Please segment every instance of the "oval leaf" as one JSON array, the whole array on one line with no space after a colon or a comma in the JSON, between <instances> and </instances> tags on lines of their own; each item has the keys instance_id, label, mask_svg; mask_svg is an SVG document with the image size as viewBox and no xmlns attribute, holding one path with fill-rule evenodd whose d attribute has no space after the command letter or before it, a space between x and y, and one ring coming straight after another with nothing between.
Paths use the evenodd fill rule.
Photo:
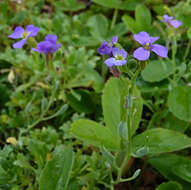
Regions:
<instances>
[{"instance_id":1,"label":"oval leaf","mask_svg":"<svg viewBox=\"0 0 191 190\"><path fill-rule=\"evenodd\" d=\"M152 61L148 64L146 66L142 73L142 76L145 81L150 82L158 82L166 78L171 74L173 73L173 68L171 63L158 60L153 60L155 61Z\"/></svg>"},{"instance_id":2,"label":"oval leaf","mask_svg":"<svg viewBox=\"0 0 191 190\"><path fill-rule=\"evenodd\" d=\"M141 4L137 6L135 12L136 23L140 28L142 30L148 31L150 29L151 23L151 14L149 9L145 6Z\"/></svg>"},{"instance_id":3,"label":"oval leaf","mask_svg":"<svg viewBox=\"0 0 191 190\"><path fill-rule=\"evenodd\" d=\"M47 163L41 174L40 179L40 190L48 190L46 189L53 190L67 190L67 186L69 181L70 175L72 169L74 158L74 154L71 148L66 148L62 145L61 145L57 147L53 153L53 158L49 161Z\"/></svg>"},{"instance_id":4,"label":"oval leaf","mask_svg":"<svg viewBox=\"0 0 191 190\"><path fill-rule=\"evenodd\" d=\"M182 190L182 187L179 183L171 181L170 182L162 183L162 184L158 186L156 190Z\"/></svg>"},{"instance_id":5,"label":"oval leaf","mask_svg":"<svg viewBox=\"0 0 191 190\"><path fill-rule=\"evenodd\" d=\"M124 10L134 10L137 5L138 4L144 1L145 0L130 0L123 2L120 0L92 0L93 2L105 7L110 8L112 8Z\"/></svg>"},{"instance_id":6,"label":"oval leaf","mask_svg":"<svg viewBox=\"0 0 191 190\"><path fill-rule=\"evenodd\" d=\"M133 149L135 154L145 147L147 148L148 155L149 154L156 154L168 152L171 152L179 150L186 148L191 147L191 139L185 135L179 132L166 129L158 128L155 129L147 130L144 132L134 137L133 142Z\"/></svg>"},{"instance_id":7,"label":"oval leaf","mask_svg":"<svg viewBox=\"0 0 191 190\"><path fill-rule=\"evenodd\" d=\"M128 94L128 90L130 86L129 81L127 78L120 79L114 78L110 78L105 87L104 92L102 98L102 103L104 116L104 120L106 124L107 128L108 126L116 137L118 132L118 127L121 121L123 121L123 115L126 114L125 101L126 98ZM141 118L143 102L139 91L136 87L133 93L133 111L134 115L133 122L133 126L132 133L134 133L138 127Z\"/></svg>"},{"instance_id":8,"label":"oval leaf","mask_svg":"<svg viewBox=\"0 0 191 190\"><path fill-rule=\"evenodd\" d=\"M177 117L182 120L189 121L191 120L191 87L189 86L177 86L179 87L175 87L170 93L168 97L168 103L170 111Z\"/></svg>"},{"instance_id":9,"label":"oval leaf","mask_svg":"<svg viewBox=\"0 0 191 190\"><path fill-rule=\"evenodd\" d=\"M95 145L96 146L105 147L113 150L114 149L118 149L119 147L119 141L114 137L109 128L103 126L93 121L89 120L82 119L75 121L72 125L72 133L80 139L85 141L89 144Z\"/></svg>"},{"instance_id":10,"label":"oval leaf","mask_svg":"<svg viewBox=\"0 0 191 190\"><path fill-rule=\"evenodd\" d=\"M191 178L191 172L190 174L191 168L191 160L182 156L180 156L173 154L164 154L156 157L153 157L149 159L149 163L153 166L163 175L167 178L171 180L174 180L179 181L184 185L188 184L190 188ZM186 188L185 188L183 189L188 189Z\"/></svg>"}]
</instances>

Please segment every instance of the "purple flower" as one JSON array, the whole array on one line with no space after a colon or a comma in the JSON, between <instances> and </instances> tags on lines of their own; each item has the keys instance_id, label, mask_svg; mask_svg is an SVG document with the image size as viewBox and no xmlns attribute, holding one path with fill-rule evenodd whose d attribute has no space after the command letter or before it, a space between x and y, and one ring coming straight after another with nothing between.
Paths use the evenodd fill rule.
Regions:
<instances>
[{"instance_id":1,"label":"purple flower","mask_svg":"<svg viewBox=\"0 0 191 190\"><path fill-rule=\"evenodd\" d=\"M177 20L173 20L174 17L172 16L168 16L166 13L163 17L163 22L167 23L169 25L175 27L173 28L177 28L182 25L182 22Z\"/></svg>"},{"instance_id":2,"label":"purple flower","mask_svg":"<svg viewBox=\"0 0 191 190\"><path fill-rule=\"evenodd\" d=\"M112 49L114 44L117 43L118 39L118 36L114 36L116 37L113 37L111 41L109 43L105 41L104 41L100 47L99 49L98 47L98 53L101 55L107 55L111 57L112 55Z\"/></svg>"},{"instance_id":3,"label":"purple flower","mask_svg":"<svg viewBox=\"0 0 191 190\"><path fill-rule=\"evenodd\" d=\"M144 32L137 33L139 34L134 34L134 39L144 47L140 47L134 51L133 56L137 59L141 61L144 61L148 59L150 55L150 51L152 51L154 52L161 57L167 57L168 51L169 50L165 47L161 45L157 44L153 44L155 41L159 39L159 37L150 37L148 33L143 31Z\"/></svg>"},{"instance_id":4,"label":"purple flower","mask_svg":"<svg viewBox=\"0 0 191 190\"><path fill-rule=\"evenodd\" d=\"M125 60L127 56L127 52L122 49L120 49L117 47L113 48L112 51L113 57L111 57L107 59L106 59L104 63L109 67L111 67L115 65L115 66L119 66L123 65L128 61L126 60Z\"/></svg>"},{"instance_id":5,"label":"purple flower","mask_svg":"<svg viewBox=\"0 0 191 190\"><path fill-rule=\"evenodd\" d=\"M61 44L57 44L56 41L57 43L57 37L56 35L52 35L50 34L46 36L44 41L40 42L37 44L37 48L32 48L33 51L38 51L36 52L45 53L43 54L48 55L50 52L51 54L55 52L60 48Z\"/></svg>"},{"instance_id":6,"label":"purple flower","mask_svg":"<svg viewBox=\"0 0 191 190\"><path fill-rule=\"evenodd\" d=\"M25 43L26 43L28 38L30 37L34 37L39 33L37 32L41 29L37 27L36 27L33 25L28 25L26 28L26 30L23 29L23 27L19 26L15 28L14 33L13 32L10 36L9 34L9 38L16 39L22 38L23 39L13 44L13 48L22 48Z\"/></svg>"}]
</instances>

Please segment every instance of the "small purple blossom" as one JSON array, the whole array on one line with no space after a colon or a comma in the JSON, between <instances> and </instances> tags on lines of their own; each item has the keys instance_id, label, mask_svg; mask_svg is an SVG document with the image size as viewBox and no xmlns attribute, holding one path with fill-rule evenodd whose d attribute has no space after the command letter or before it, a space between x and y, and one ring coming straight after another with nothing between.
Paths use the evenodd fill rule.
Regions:
<instances>
[{"instance_id":1,"label":"small purple blossom","mask_svg":"<svg viewBox=\"0 0 191 190\"><path fill-rule=\"evenodd\" d=\"M28 38L31 37L35 37L38 33L40 29L41 28L36 27L33 25L27 25L26 30L24 30L24 28L20 26L16 27L14 31L15 32L10 35L7 37L14 39L18 39L22 38L23 39L13 44L13 48L22 48L25 43L26 43Z\"/></svg>"},{"instance_id":2,"label":"small purple blossom","mask_svg":"<svg viewBox=\"0 0 191 190\"><path fill-rule=\"evenodd\" d=\"M163 57L167 57L168 51L169 50L165 47L161 45L157 44L153 44L155 41L159 39L159 37L150 37L148 33L143 31L144 32L137 33L139 34L134 34L134 39L144 47L140 47L134 51L133 56L140 61L144 61L148 59L150 55L150 51L152 51L156 53L159 56L165 58Z\"/></svg>"},{"instance_id":3,"label":"small purple blossom","mask_svg":"<svg viewBox=\"0 0 191 190\"><path fill-rule=\"evenodd\" d=\"M60 48L61 44L57 44L57 37L56 35L52 35L50 34L46 36L44 41L40 42L37 44L37 48L32 48L33 51L36 51L44 54L47 55L50 53L51 54L55 52Z\"/></svg>"},{"instance_id":4,"label":"small purple blossom","mask_svg":"<svg viewBox=\"0 0 191 190\"><path fill-rule=\"evenodd\" d=\"M117 47L116 47L112 49L112 53L113 57L111 57L107 59L106 59L104 63L109 67L116 66L121 66L125 64L127 62L126 58L127 56L127 52L122 49L120 49Z\"/></svg>"},{"instance_id":5,"label":"small purple blossom","mask_svg":"<svg viewBox=\"0 0 191 190\"><path fill-rule=\"evenodd\" d=\"M98 53L101 55L107 55L111 57L112 55L112 49L114 44L117 43L118 39L118 36L114 36L116 37L113 37L111 41L109 43L105 41L104 41L100 47L99 49L98 47Z\"/></svg>"},{"instance_id":6,"label":"small purple blossom","mask_svg":"<svg viewBox=\"0 0 191 190\"><path fill-rule=\"evenodd\" d=\"M182 22L177 20L172 19L175 17L171 16L168 16L166 13L163 17L163 22L167 23L168 25L169 27L169 25L175 27L173 28L177 28L182 25Z\"/></svg>"}]
</instances>

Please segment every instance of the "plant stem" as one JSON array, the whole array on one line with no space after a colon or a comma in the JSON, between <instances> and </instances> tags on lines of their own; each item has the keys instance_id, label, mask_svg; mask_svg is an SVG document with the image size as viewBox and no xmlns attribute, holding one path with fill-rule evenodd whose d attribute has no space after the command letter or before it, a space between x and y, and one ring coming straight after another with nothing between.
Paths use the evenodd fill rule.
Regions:
<instances>
[{"instance_id":1,"label":"plant stem","mask_svg":"<svg viewBox=\"0 0 191 190\"><path fill-rule=\"evenodd\" d=\"M184 56L184 60L183 58L184 62L185 62L190 50L191 44L191 39L190 39L187 46Z\"/></svg>"},{"instance_id":2,"label":"plant stem","mask_svg":"<svg viewBox=\"0 0 191 190\"><path fill-rule=\"evenodd\" d=\"M128 144L127 155L123 160L121 165L120 168L118 168L117 180L113 183L116 184L120 183L118 182L123 182L122 177L123 171L127 163L131 158L132 148L132 137L131 139L132 133L131 134L132 126L132 117L133 101L133 92L135 85L136 80L141 70L141 66L139 66L138 70L136 72L133 76L131 80L131 86L129 90L128 101L127 121L128 133Z\"/></svg>"},{"instance_id":3,"label":"plant stem","mask_svg":"<svg viewBox=\"0 0 191 190\"><path fill-rule=\"evenodd\" d=\"M30 125L29 125L27 130L29 130L33 128L39 123L44 120L44 117L48 111L52 104L54 100L56 92L55 94L55 90L52 90L52 93L50 98L48 104L47 108L42 112L38 120L37 120L33 123Z\"/></svg>"},{"instance_id":4,"label":"plant stem","mask_svg":"<svg viewBox=\"0 0 191 190\"><path fill-rule=\"evenodd\" d=\"M176 57L177 47L177 43L176 38L173 37L172 46L172 58L173 72L173 86L176 86Z\"/></svg>"},{"instance_id":5,"label":"plant stem","mask_svg":"<svg viewBox=\"0 0 191 190\"><path fill-rule=\"evenodd\" d=\"M114 27L117 19L118 13L118 9L115 9L114 12L112 19L111 28L112 30Z\"/></svg>"}]
</instances>

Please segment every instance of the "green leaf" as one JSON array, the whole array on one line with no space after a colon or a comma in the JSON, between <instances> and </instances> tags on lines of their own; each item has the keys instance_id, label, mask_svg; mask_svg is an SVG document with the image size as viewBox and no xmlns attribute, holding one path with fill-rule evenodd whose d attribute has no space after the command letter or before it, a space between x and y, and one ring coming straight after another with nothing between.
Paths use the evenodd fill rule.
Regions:
<instances>
[{"instance_id":1,"label":"green leaf","mask_svg":"<svg viewBox=\"0 0 191 190\"><path fill-rule=\"evenodd\" d=\"M151 120L150 120L148 128L153 128L160 127L171 130L178 131L182 133L186 130L189 125L189 123L179 119L172 114L169 110L160 111L162 110L158 111L160 112L154 114Z\"/></svg>"},{"instance_id":2,"label":"green leaf","mask_svg":"<svg viewBox=\"0 0 191 190\"><path fill-rule=\"evenodd\" d=\"M127 28L126 24L122 23L119 23L115 25L113 29L108 33L110 34L108 34L110 39L114 36L120 36L126 34L128 31L128 26Z\"/></svg>"},{"instance_id":3,"label":"green leaf","mask_svg":"<svg viewBox=\"0 0 191 190\"><path fill-rule=\"evenodd\" d=\"M110 78L106 84L104 90L102 98L102 105L103 109L104 119L106 126L110 128L112 132L116 137L117 138L118 131L118 127L121 121L123 121L123 117L126 113L125 103L128 94L128 90L130 86L129 81L127 78L120 79L114 78ZM133 125L132 133L134 133L138 127L141 118L143 102L139 91L136 87L133 92L133 108L134 112Z\"/></svg>"},{"instance_id":4,"label":"green leaf","mask_svg":"<svg viewBox=\"0 0 191 190\"><path fill-rule=\"evenodd\" d=\"M36 164L37 162L38 167L41 168L43 167L45 162L48 151L47 143L46 145L45 143L38 140L30 139L28 142L28 147L27 147L30 152L34 157L35 158L34 160Z\"/></svg>"},{"instance_id":5,"label":"green leaf","mask_svg":"<svg viewBox=\"0 0 191 190\"><path fill-rule=\"evenodd\" d=\"M168 103L170 111L177 117L182 120L189 121L191 120L191 95L190 97L191 91L191 87L189 86L180 86L173 88L168 97Z\"/></svg>"},{"instance_id":6,"label":"green leaf","mask_svg":"<svg viewBox=\"0 0 191 190\"><path fill-rule=\"evenodd\" d=\"M169 181L171 182L166 182L159 185L156 189L157 190L182 190L182 186L178 183L173 181Z\"/></svg>"},{"instance_id":7,"label":"green leaf","mask_svg":"<svg viewBox=\"0 0 191 190\"><path fill-rule=\"evenodd\" d=\"M122 18L123 21L127 26L132 33L138 33L139 31L139 29L134 19L128 15L124 15Z\"/></svg>"},{"instance_id":8,"label":"green leaf","mask_svg":"<svg viewBox=\"0 0 191 190\"><path fill-rule=\"evenodd\" d=\"M56 1L55 6L65 11L78 11L82 9L85 9L86 7L84 3L80 2L79 2L76 0L64 0L64 2L57 2Z\"/></svg>"},{"instance_id":9,"label":"green leaf","mask_svg":"<svg viewBox=\"0 0 191 190\"><path fill-rule=\"evenodd\" d=\"M17 156L17 160L15 160L13 164L22 168L30 169L34 170L34 169L29 163L27 159L22 153L18 153Z\"/></svg>"},{"instance_id":10,"label":"green leaf","mask_svg":"<svg viewBox=\"0 0 191 190\"><path fill-rule=\"evenodd\" d=\"M173 154L164 154L156 157L151 158L148 160L150 164L154 167L163 175L170 180L177 181L183 185L181 186L185 187L182 189L190 189L191 177L191 172L190 174L191 166L191 160L182 156L180 156ZM187 187L189 188L186 188Z\"/></svg>"},{"instance_id":11,"label":"green leaf","mask_svg":"<svg viewBox=\"0 0 191 190\"><path fill-rule=\"evenodd\" d=\"M159 128L155 128L157 129L153 129L147 130L144 132L138 135L133 138L133 149L134 153L139 152L139 150L145 147L148 149L148 154L156 154L168 152L171 152L191 147L191 139L185 135L179 132L165 129Z\"/></svg>"},{"instance_id":12,"label":"green leaf","mask_svg":"<svg viewBox=\"0 0 191 190\"><path fill-rule=\"evenodd\" d=\"M47 161L46 165L41 174L40 179L40 190L48 190L46 189L53 190L67 190L67 188L74 160L74 154L72 150L72 148L67 148L62 145L59 146L58 145L53 153L53 158L49 161Z\"/></svg>"},{"instance_id":13,"label":"green leaf","mask_svg":"<svg viewBox=\"0 0 191 190\"><path fill-rule=\"evenodd\" d=\"M142 30L148 31L150 29L151 25L151 14L149 9L145 6L141 4L137 6L135 12L136 23L138 27Z\"/></svg>"},{"instance_id":14,"label":"green leaf","mask_svg":"<svg viewBox=\"0 0 191 190\"><path fill-rule=\"evenodd\" d=\"M191 38L191 27L189 27L187 31L187 35L190 40Z\"/></svg>"},{"instance_id":15,"label":"green leaf","mask_svg":"<svg viewBox=\"0 0 191 190\"><path fill-rule=\"evenodd\" d=\"M100 14L96 15L95 15L89 18L88 21L87 25L90 27L90 31L91 35L100 40L101 43L107 36L109 24L107 19L104 15Z\"/></svg>"},{"instance_id":16,"label":"green leaf","mask_svg":"<svg viewBox=\"0 0 191 190\"><path fill-rule=\"evenodd\" d=\"M95 107L95 102L94 104L93 99L89 91L85 90L75 90L76 95L76 97L74 93L71 93L67 95L67 99L71 107L76 111L82 113L80 112L88 113L92 113L94 111ZM78 95L79 97L79 98L77 97Z\"/></svg>"},{"instance_id":17,"label":"green leaf","mask_svg":"<svg viewBox=\"0 0 191 190\"><path fill-rule=\"evenodd\" d=\"M158 82L166 78L171 74L173 73L173 68L171 63L170 62L166 62L158 60L153 60L155 61L152 61L148 64L146 66L142 73L142 76L145 81L150 82Z\"/></svg>"},{"instance_id":18,"label":"green leaf","mask_svg":"<svg viewBox=\"0 0 191 190\"><path fill-rule=\"evenodd\" d=\"M118 8L120 5L120 1L118 0L92 0L92 2L96 3L102 6L110 8Z\"/></svg>"},{"instance_id":19,"label":"green leaf","mask_svg":"<svg viewBox=\"0 0 191 190\"><path fill-rule=\"evenodd\" d=\"M141 92L146 93L158 93L160 89L161 92L168 91L169 89L169 82L166 78L166 80L161 80L163 81L153 83L147 82L143 80L140 77L137 81L137 83L136 83Z\"/></svg>"},{"instance_id":20,"label":"green leaf","mask_svg":"<svg viewBox=\"0 0 191 190\"><path fill-rule=\"evenodd\" d=\"M118 149L119 147L119 142L111 132L109 128L103 126L93 121L81 119L76 121L72 124L72 133L80 139L85 141L89 144L91 144L97 146L103 147L103 146L109 149Z\"/></svg>"},{"instance_id":21,"label":"green leaf","mask_svg":"<svg viewBox=\"0 0 191 190\"><path fill-rule=\"evenodd\" d=\"M127 0L122 2L121 0L92 0L93 2L105 7L110 8L112 8L124 10L134 10L136 6L140 3L144 1L145 0Z\"/></svg>"}]
</instances>

